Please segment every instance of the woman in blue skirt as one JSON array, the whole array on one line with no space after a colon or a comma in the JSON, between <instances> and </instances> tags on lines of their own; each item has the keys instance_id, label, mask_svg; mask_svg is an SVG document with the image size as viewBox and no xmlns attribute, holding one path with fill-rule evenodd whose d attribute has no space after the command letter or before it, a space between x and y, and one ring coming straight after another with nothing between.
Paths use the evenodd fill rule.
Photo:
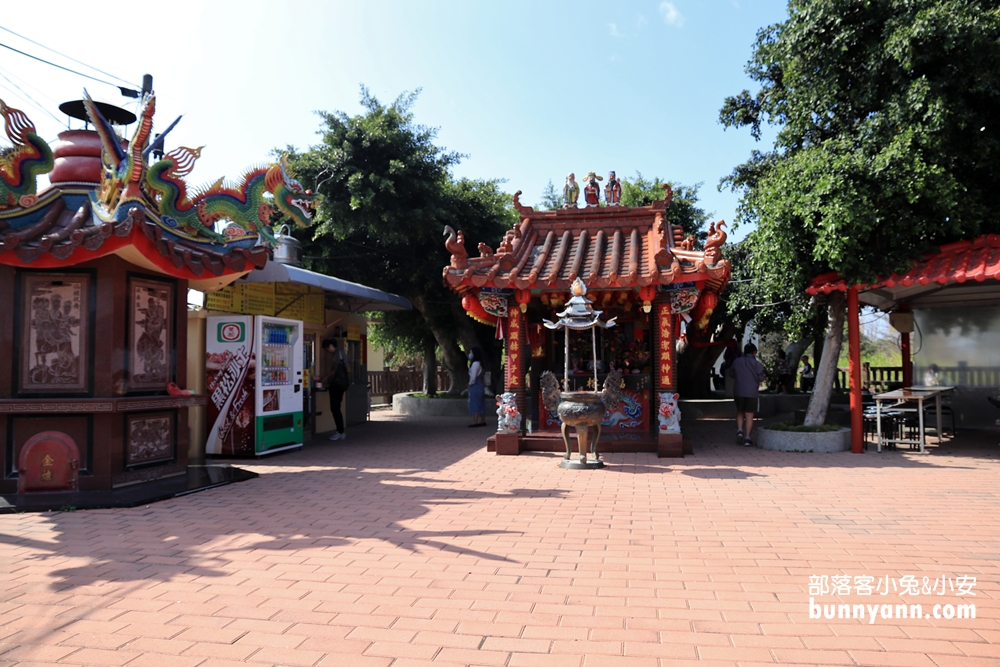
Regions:
<instances>
[{"instance_id":1,"label":"woman in blue skirt","mask_svg":"<svg viewBox=\"0 0 1000 667\"><path fill-rule=\"evenodd\" d=\"M482 359L482 350L478 347L473 347L468 356L470 361L469 372L468 400L469 412L472 417L472 422L468 427L477 427L486 426L485 420L484 393L485 386Z\"/></svg>"}]
</instances>

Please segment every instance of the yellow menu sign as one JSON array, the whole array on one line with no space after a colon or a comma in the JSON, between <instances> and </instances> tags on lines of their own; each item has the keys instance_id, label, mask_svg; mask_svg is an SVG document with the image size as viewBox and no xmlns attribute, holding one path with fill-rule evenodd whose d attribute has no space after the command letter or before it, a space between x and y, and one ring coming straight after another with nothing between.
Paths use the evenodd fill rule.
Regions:
<instances>
[{"instance_id":1,"label":"yellow menu sign","mask_svg":"<svg viewBox=\"0 0 1000 667\"><path fill-rule=\"evenodd\" d=\"M237 307L236 300L235 290L233 285L229 285L213 292L209 292L205 294L204 307L208 310L228 312L240 312L241 307Z\"/></svg>"},{"instance_id":2,"label":"yellow menu sign","mask_svg":"<svg viewBox=\"0 0 1000 667\"><path fill-rule=\"evenodd\" d=\"M270 283L247 283L242 285L243 299L243 312L249 314L274 316L275 308L275 300L274 285Z\"/></svg>"},{"instance_id":3,"label":"yellow menu sign","mask_svg":"<svg viewBox=\"0 0 1000 667\"><path fill-rule=\"evenodd\" d=\"M236 283L205 294L204 305L206 310L257 315L273 316L319 324L325 324L325 296L322 289L293 283ZM360 340L360 327L358 327L357 337L351 340Z\"/></svg>"}]
</instances>

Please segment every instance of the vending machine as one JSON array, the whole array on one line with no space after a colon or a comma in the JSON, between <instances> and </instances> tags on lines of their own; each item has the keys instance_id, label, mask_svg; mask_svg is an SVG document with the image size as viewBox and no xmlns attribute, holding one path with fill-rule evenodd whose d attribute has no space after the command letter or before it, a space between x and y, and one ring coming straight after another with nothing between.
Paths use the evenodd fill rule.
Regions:
<instances>
[{"instance_id":1,"label":"vending machine","mask_svg":"<svg viewBox=\"0 0 1000 667\"><path fill-rule=\"evenodd\" d=\"M302 446L303 439L303 415L302 322L265 316L230 315L208 317L206 349L209 434L206 443L206 454L245 456L261 455Z\"/></svg>"}]
</instances>

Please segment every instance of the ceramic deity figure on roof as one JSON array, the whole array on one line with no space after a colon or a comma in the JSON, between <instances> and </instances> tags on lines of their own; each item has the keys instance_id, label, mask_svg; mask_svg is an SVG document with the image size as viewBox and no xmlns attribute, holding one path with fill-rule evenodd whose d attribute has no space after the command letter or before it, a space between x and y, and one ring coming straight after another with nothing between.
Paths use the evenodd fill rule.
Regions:
<instances>
[{"instance_id":1,"label":"ceramic deity figure on roof","mask_svg":"<svg viewBox=\"0 0 1000 667\"><path fill-rule=\"evenodd\" d=\"M615 171L610 171L608 175L608 182L605 186L605 197L606 205L611 206L619 206L621 197L622 188L620 182L617 180Z\"/></svg>"},{"instance_id":2,"label":"ceramic deity figure on roof","mask_svg":"<svg viewBox=\"0 0 1000 667\"><path fill-rule=\"evenodd\" d=\"M603 178L595 174L595 172L589 172L585 179L586 183L584 190L585 201L588 207L595 207L599 205L600 195L600 189L597 183L597 180L603 180Z\"/></svg>"},{"instance_id":3,"label":"ceramic deity figure on roof","mask_svg":"<svg viewBox=\"0 0 1000 667\"><path fill-rule=\"evenodd\" d=\"M569 173L566 180L563 190L563 199L564 201L563 208L576 208L580 190L579 186L575 180L575 173Z\"/></svg>"}]
</instances>

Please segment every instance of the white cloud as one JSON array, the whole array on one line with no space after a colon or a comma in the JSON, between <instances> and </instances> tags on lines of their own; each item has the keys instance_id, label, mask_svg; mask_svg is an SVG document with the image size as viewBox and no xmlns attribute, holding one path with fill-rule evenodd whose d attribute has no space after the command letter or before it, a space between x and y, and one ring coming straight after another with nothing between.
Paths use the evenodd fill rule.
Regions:
<instances>
[{"instance_id":1,"label":"white cloud","mask_svg":"<svg viewBox=\"0 0 1000 667\"><path fill-rule=\"evenodd\" d=\"M624 37L619 31L615 23L609 23L609 31L611 36L617 38Z\"/></svg>"},{"instance_id":2,"label":"white cloud","mask_svg":"<svg viewBox=\"0 0 1000 667\"><path fill-rule=\"evenodd\" d=\"M681 27L684 22L684 18L671 1L664 1L659 6L659 11L665 23L677 27Z\"/></svg>"}]
</instances>

